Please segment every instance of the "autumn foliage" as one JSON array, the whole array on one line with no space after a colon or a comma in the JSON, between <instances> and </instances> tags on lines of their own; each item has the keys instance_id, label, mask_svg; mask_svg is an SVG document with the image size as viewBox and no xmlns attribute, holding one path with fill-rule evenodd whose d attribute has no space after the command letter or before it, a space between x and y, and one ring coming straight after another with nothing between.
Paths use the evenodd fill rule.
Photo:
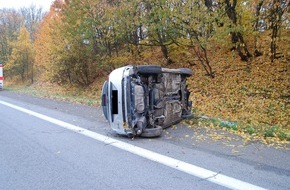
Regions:
<instances>
[{"instance_id":1,"label":"autumn foliage","mask_svg":"<svg viewBox=\"0 0 290 190\"><path fill-rule=\"evenodd\" d=\"M33 69L34 59L35 55L34 54L33 45L31 41L29 33L25 27L21 27L19 34L16 41L15 42L11 42L12 52L7 63L5 65L5 70L6 68L9 75L20 76L23 83L25 79L27 80L31 80L32 83L33 81Z\"/></svg>"},{"instance_id":2,"label":"autumn foliage","mask_svg":"<svg viewBox=\"0 0 290 190\"><path fill-rule=\"evenodd\" d=\"M281 140L290 140L290 107L289 103L290 87L289 63L290 59L290 6L288 1L268 0L208 0L204 1L194 0L185 1L165 0L125 0L121 1L93 0L73 0L69 1L55 0L49 12L45 14L37 25L37 30L24 30L30 28L18 21L21 16L17 12L1 10L3 17L19 23L19 27L14 30L16 36L9 36L8 27L3 19L0 23L0 29L7 32L1 33L0 42L2 46L0 57L4 62L7 79L14 82L19 80L35 82L34 86L40 86L44 84L55 85L81 91L93 96L100 91L102 82L109 72L118 67L129 64L155 64L173 68L180 67L191 68L194 72L194 76L188 79L188 84L191 90L191 98L196 116L209 116L215 125L223 127L223 121L228 121L234 123L234 130L256 136L277 138Z\"/></svg>"},{"instance_id":3,"label":"autumn foliage","mask_svg":"<svg viewBox=\"0 0 290 190\"><path fill-rule=\"evenodd\" d=\"M191 78L190 84L193 94L192 98L194 103L197 115L205 115L211 117L218 118L225 121L230 121L236 123L235 130L255 135L259 134L265 137L277 137L285 140L289 140L290 122L290 106L289 102L290 86L289 63L290 57L285 57L273 62L269 61L270 55L270 48L260 48L263 55L254 59L249 62L242 62L233 52L229 52L222 49L217 50L214 55L215 61L213 68L216 72L216 76L213 80L204 76L202 68L198 65L194 66L195 76ZM281 38L280 45L285 46L280 49L290 49L290 39ZM270 40L270 33L266 32L259 37L263 37L263 44L266 40ZM290 36L290 31L284 33L285 36ZM249 46L251 50L255 46Z\"/></svg>"}]
</instances>

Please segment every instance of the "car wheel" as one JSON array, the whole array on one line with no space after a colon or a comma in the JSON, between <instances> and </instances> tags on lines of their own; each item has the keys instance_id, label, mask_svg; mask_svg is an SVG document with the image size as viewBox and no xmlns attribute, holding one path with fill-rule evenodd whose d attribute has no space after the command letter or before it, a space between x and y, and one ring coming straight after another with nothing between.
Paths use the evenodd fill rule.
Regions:
<instances>
[{"instance_id":1,"label":"car wheel","mask_svg":"<svg viewBox=\"0 0 290 190\"><path fill-rule=\"evenodd\" d=\"M143 131L141 135L143 137L149 137L149 138L153 137L157 137L161 135L163 130L164 129L160 126L157 126L153 128L147 128L143 129Z\"/></svg>"},{"instance_id":2,"label":"car wheel","mask_svg":"<svg viewBox=\"0 0 290 190\"><path fill-rule=\"evenodd\" d=\"M189 77L193 75L191 74L193 74L191 69L185 68L181 68L179 69L181 74L186 76Z\"/></svg>"},{"instance_id":3,"label":"car wheel","mask_svg":"<svg viewBox=\"0 0 290 190\"><path fill-rule=\"evenodd\" d=\"M152 65L143 65L141 66L137 66L137 72L141 74L161 74L162 72L162 70L160 66Z\"/></svg>"}]
</instances>

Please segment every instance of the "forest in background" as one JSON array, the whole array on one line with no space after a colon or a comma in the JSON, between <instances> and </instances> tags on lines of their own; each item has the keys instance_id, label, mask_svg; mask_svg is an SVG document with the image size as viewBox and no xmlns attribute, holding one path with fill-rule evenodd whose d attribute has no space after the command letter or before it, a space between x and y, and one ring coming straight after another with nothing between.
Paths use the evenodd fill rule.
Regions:
<instances>
[{"instance_id":1,"label":"forest in background","mask_svg":"<svg viewBox=\"0 0 290 190\"><path fill-rule=\"evenodd\" d=\"M195 116L209 116L209 121L200 121L199 125L224 127L233 129L242 134L249 134L253 137L259 136L265 139L271 138L290 141L290 28L290 5L288 0L135 0L72 0L68 1L56 0L52 5L49 12L45 13L39 8L33 6L19 10L7 9L0 10L0 61L4 64L5 81L10 85L20 84L48 90L48 94L57 91L64 94L69 91L81 96L98 98L102 84L106 77L113 69L124 65L153 64L171 68L184 67L193 69L194 75L188 80ZM194 126L193 121L188 122ZM228 125L225 121L231 121Z\"/></svg>"}]
</instances>

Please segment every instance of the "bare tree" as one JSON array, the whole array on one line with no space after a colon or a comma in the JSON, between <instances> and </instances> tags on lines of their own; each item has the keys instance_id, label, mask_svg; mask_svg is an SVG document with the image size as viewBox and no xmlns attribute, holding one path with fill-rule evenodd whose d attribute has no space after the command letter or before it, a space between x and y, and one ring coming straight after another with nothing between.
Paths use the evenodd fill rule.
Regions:
<instances>
[{"instance_id":1,"label":"bare tree","mask_svg":"<svg viewBox=\"0 0 290 190\"><path fill-rule=\"evenodd\" d=\"M29 31L32 41L34 41L35 37L34 37L38 27L38 23L43 19L44 15L42 8L38 8L34 5L29 6L31 7L26 8L24 7L20 9L20 14L24 19L24 24L28 31Z\"/></svg>"},{"instance_id":2,"label":"bare tree","mask_svg":"<svg viewBox=\"0 0 290 190\"><path fill-rule=\"evenodd\" d=\"M11 48L9 44L11 42L17 39L18 34L21 27L23 23L23 18L18 14L16 10L10 9L1 9L0 12L0 60L6 63L10 54L11 54Z\"/></svg>"}]
</instances>

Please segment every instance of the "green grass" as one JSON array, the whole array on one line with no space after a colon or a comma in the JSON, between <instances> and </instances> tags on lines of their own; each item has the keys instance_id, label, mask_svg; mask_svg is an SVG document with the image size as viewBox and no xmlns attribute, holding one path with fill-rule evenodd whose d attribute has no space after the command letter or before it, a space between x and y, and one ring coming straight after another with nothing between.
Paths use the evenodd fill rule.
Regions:
<instances>
[{"instance_id":1,"label":"green grass","mask_svg":"<svg viewBox=\"0 0 290 190\"><path fill-rule=\"evenodd\" d=\"M38 97L53 99L63 101L68 101L70 102L82 104L90 106L96 106L100 105L101 100L96 96L95 98L93 97L87 96L85 92L82 92L82 89L78 89L74 88L70 90L65 90L60 88L56 88L52 89L51 87L47 88L44 88L36 86L19 86L13 85L11 86L7 86L6 85L5 90L14 92L21 93L33 96Z\"/></svg>"},{"instance_id":2,"label":"green grass","mask_svg":"<svg viewBox=\"0 0 290 190\"><path fill-rule=\"evenodd\" d=\"M238 122L226 121L219 118L207 117L195 117L195 124L197 123L202 126L205 127L217 127L232 131L239 135L240 134L251 136L256 138L254 139L258 139L260 138L262 142L264 138L265 139L272 139L272 141L270 142L277 141L290 141L290 133L287 132L280 127L278 126L262 125L264 126L253 126L249 124L245 125L244 126L243 122ZM193 122L188 122L188 124L193 124Z\"/></svg>"}]
</instances>

